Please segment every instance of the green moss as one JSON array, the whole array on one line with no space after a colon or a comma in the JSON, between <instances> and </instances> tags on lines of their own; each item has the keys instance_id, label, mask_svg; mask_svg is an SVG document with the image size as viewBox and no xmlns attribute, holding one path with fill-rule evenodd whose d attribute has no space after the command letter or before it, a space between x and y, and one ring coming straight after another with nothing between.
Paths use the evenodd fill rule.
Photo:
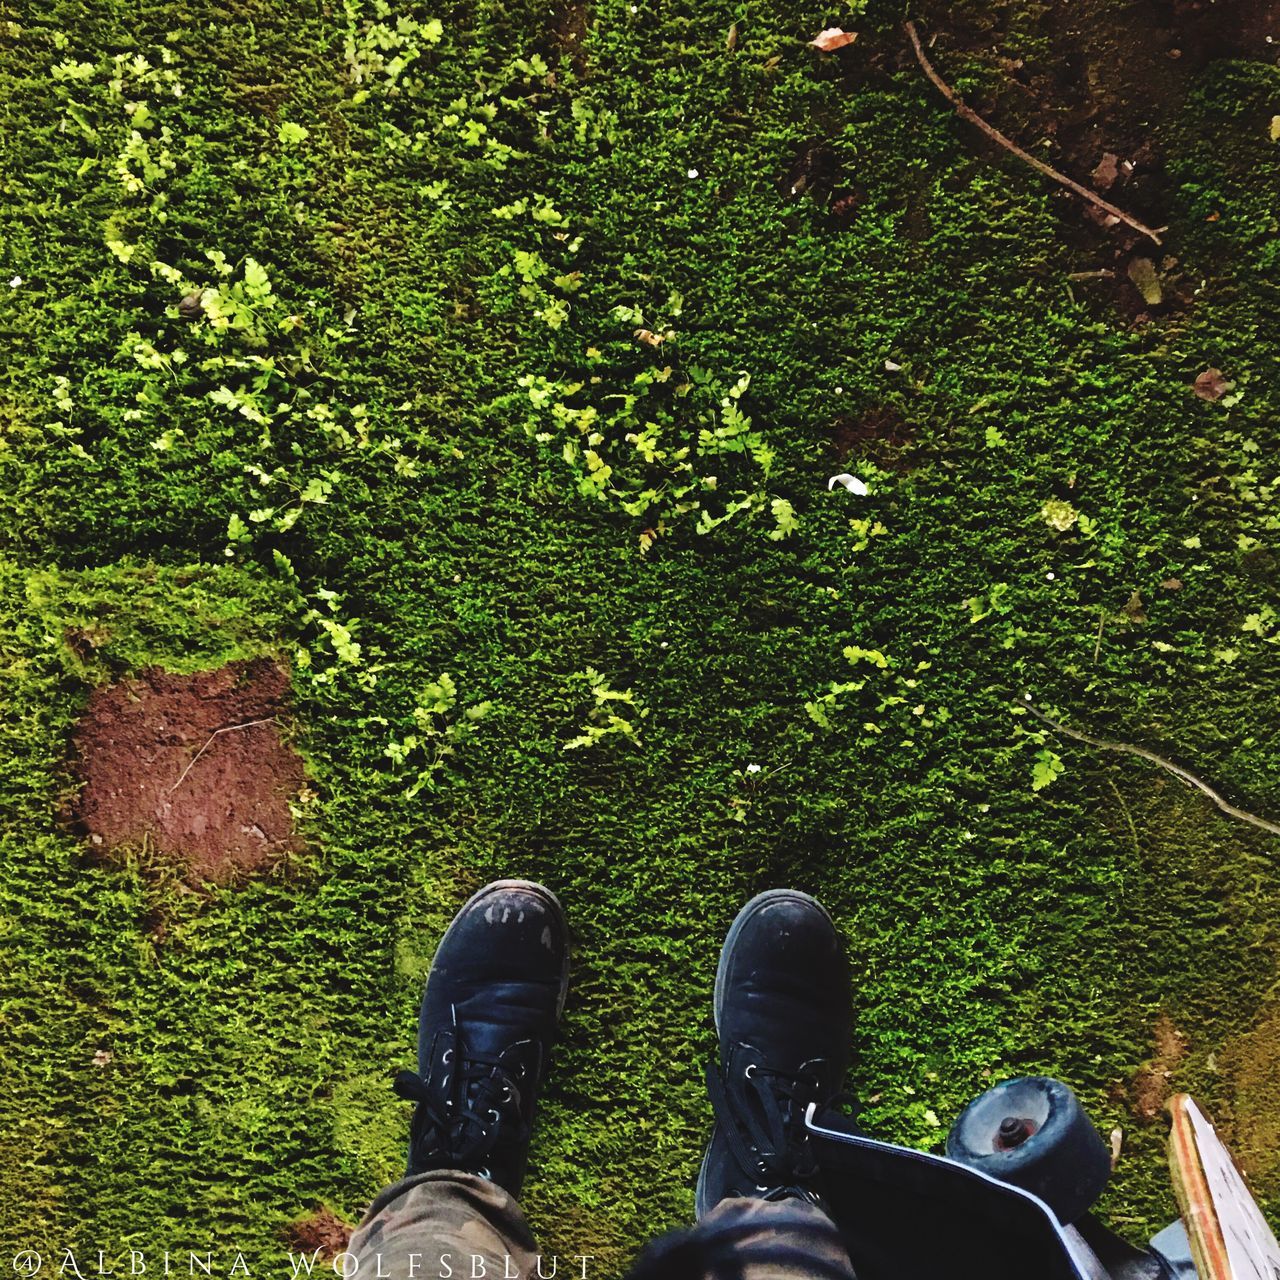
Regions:
<instances>
[{"instance_id":1,"label":"green moss","mask_svg":"<svg viewBox=\"0 0 1280 1280\"><path fill-rule=\"evenodd\" d=\"M400 1165L407 1115L380 1082L410 1060L418 988L443 925L469 892L497 874L541 877L562 896L575 927L575 985L539 1131L527 1207L550 1248L621 1263L650 1234L686 1221L707 1114L700 1069L714 1046L708 1005L718 940L745 896L783 882L821 893L846 935L857 975L857 1091L876 1133L928 1147L971 1093L1012 1072L1059 1072L1127 1142L1108 1207L1135 1237L1173 1215L1157 1126L1135 1125L1125 1094L1163 1011L1188 1039L1175 1079L1248 1134L1266 1132L1256 1073L1221 1074L1275 981L1277 896L1269 837L1229 822L1146 766L1057 741L1010 707L1023 691L1081 728L1161 748L1256 811L1280 814L1268 697L1276 685L1275 487L1275 146L1265 134L1273 68L1211 64L1168 126L1170 251L1202 287L1191 304L1135 330L1066 281L1082 262L1049 189L1014 161L982 152L909 64L874 58L848 75L803 46L829 14L596 4L579 68L562 65L542 6L517 2L442 9L443 34L396 83L351 80L346 18L278 3L55 3L0 49L8 129L19 153L2 186L3 324L13 339L0 434L0 666L6 678L0 757L2 1132L23 1157L0 1161L0 1247L198 1240L275 1260L282 1226L318 1202L354 1216ZM190 895L140 852L116 870L93 864L63 820L70 728L92 685L154 664L191 671L266 652L292 659L300 737L319 797L308 856L243 889ZM747 409L775 455L766 487L799 521L782 540L767 515L696 536L689 520L640 556L641 519L581 496L561 457L540 451L525 377L617 389L665 368L752 375ZM422 687L445 671L489 713L416 797L384 750L411 730ZM591 711L580 675L589 665L649 708L639 739L566 752ZM910 427L912 470L878 472L835 452L837 427L889 409ZM847 224L782 180L815 141L826 144L863 201ZM227 332L177 312L187 284L230 293L260 263L274 298ZM147 58L119 98L148 103L149 177L110 84L116 54ZM1035 6L1011 5L1010 44L1046 56ZM1239 401L1203 403L1189 386L1211 364L1236 383ZM897 51L896 14L873 5L863 39ZM636 339L619 303L675 331L658 348ZM1049 745L1067 766L1053 786L1032 792L1032 762ZM870 482L865 499L825 485L847 465ZM1040 514L1057 499L1085 518L1059 533ZM991 69L952 54L959 82L986 84ZM127 191L116 165L127 145L144 187ZM846 647L880 650L887 665L850 664ZM53 78L66 60L93 65L88 80ZM831 693L826 732L804 706ZM616 484L640 485L621 451Z\"/></svg>"}]
</instances>

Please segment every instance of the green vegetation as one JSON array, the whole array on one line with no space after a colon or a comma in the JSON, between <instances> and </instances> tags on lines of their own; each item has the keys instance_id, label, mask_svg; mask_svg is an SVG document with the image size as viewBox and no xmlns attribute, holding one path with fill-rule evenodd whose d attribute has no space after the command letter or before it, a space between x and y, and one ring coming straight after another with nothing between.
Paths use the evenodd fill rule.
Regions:
<instances>
[{"instance_id":1,"label":"green vegetation","mask_svg":"<svg viewBox=\"0 0 1280 1280\"><path fill-rule=\"evenodd\" d=\"M1038 1070L1063 1076L1126 1145L1107 1208L1135 1237L1172 1217L1159 1125L1135 1121L1133 1088L1163 1013L1185 1037L1170 1074L1231 1126L1270 1210L1280 1212L1280 1161L1229 1068L1277 982L1280 905L1273 838L1227 819L1139 760L1095 755L1014 709L1024 691L1069 724L1169 753L1253 811L1280 817L1277 385L1277 70L1255 62L1210 62L1168 120L1168 245L1195 298L1135 326L1076 272L1106 233L951 116L903 50L892 3L843 19L886 53L855 72L804 44L838 14L812 7L467 0L450 4L56 0L0 23L3 113L0 315L8 350L0 416L0 813L0 1248L241 1248L252 1263L280 1257L282 1227L321 1202L352 1218L399 1168L407 1115L387 1077L410 1060L417 991L441 928L469 891L501 873L545 879L575 923L575 981L526 1203L544 1245L616 1270L647 1235L687 1220L707 1113L700 1083L718 938L748 894L782 882L820 893L847 936L857 982L857 1091L873 1132L926 1147L989 1079ZM93 685L153 664L190 671L265 652L292 662L298 742L312 777L307 854L244 886L193 891L144 848L108 866L68 826L72 728ZM864 195L848 220L783 181L799 153L822 141ZM874 412L908 425L912 445L852 458L832 446L841 425ZM1033 6L1011 4L1006 53L1037 49ZM967 93L999 74L956 53L945 64ZM1214 403L1190 387L1212 365L1235 385ZM844 469L866 482L865 497L826 482Z\"/></svg>"}]
</instances>

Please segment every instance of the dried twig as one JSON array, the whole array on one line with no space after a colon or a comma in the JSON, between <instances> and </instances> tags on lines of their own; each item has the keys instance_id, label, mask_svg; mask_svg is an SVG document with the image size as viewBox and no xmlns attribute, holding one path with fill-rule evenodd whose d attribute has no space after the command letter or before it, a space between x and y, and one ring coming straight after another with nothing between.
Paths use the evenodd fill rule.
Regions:
<instances>
[{"instance_id":1,"label":"dried twig","mask_svg":"<svg viewBox=\"0 0 1280 1280\"><path fill-rule=\"evenodd\" d=\"M1229 816L1273 834L1280 834L1280 826L1234 806L1209 785L1182 767L1146 748L1122 742L1103 739L1068 727L1026 701L1015 703L1056 731L1067 737L1099 749L1134 755L1150 761L1171 774L1190 787L1201 792L1223 812Z\"/></svg>"},{"instance_id":2,"label":"dried twig","mask_svg":"<svg viewBox=\"0 0 1280 1280\"><path fill-rule=\"evenodd\" d=\"M987 122L965 103L961 96L941 78L926 55L914 23L908 20L904 25L918 61L929 80L952 105L958 115L971 123L999 145L1045 175L1148 238L1158 245L1162 243L1159 232L1150 228L1108 201L1094 191L1073 180L1028 152Z\"/></svg>"},{"instance_id":3,"label":"dried twig","mask_svg":"<svg viewBox=\"0 0 1280 1280\"><path fill-rule=\"evenodd\" d=\"M1142 850L1137 828L1129 808L1114 778L1108 777L1108 782L1117 800L1119 806L1124 816L1132 839L1135 856L1140 859Z\"/></svg>"},{"instance_id":4,"label":"dried twig","mask_svg":"<svg viewBox=\"0 0 1280 1280\"><path fill-rule=\"evenodd\" d=\"M275 722L277 718L273 716L234 725L225 726L214 731L186 767L175 783L168 790L165 794L172 794L183 781L197 762L213 742L216 737L224 733Z\"/></svg>"}]
</instances>

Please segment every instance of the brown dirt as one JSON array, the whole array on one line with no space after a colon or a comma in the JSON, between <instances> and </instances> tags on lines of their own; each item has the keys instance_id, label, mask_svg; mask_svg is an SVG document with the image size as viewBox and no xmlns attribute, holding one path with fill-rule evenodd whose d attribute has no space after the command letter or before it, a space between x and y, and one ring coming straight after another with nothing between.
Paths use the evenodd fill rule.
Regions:
<instances>
[{"instance_id":1,"label":"brown dirt","mask_svg":"<svg viewBox=\"0 0 1280 1280\"><path fill-rule=\"evenodd\" d=\"M1153 1032L1155 1054L1152 1060L1140 1067L1129 1082L1127 1092L1130 1108L1136 1119L1145 1124L1150 1124L1162 1115L1167 1100L1173 1091L1171 1078L1186 1051L1182 1035L1167 1014L1162 1012L1156 1022Z\"/></svg>"},{"instance_id":2,"label":"brown dirt","mask_svg":"<svg viewBox=\"0 0 1280 1280\"><path fill-rule=\"evenodd\" d=\"M580 78L587 72L587 60L584 44L589 31L589 15L586 0L565 0L552 9L548 30L554 49L567 58L575 74Z\"/></svg>"},{"instance_id":3,"label":"brown dirt","mask_svg":"<svg viewBox=\"0 0 1280 1280\"><path fill-rule=\"evenodd\" d=\"M816 139L807 143L796 153L786 173L778 179L778 189L786 199L806 194L826 198L841 177L841 167L838 155L832 147Z\"/></svg>"},{"instance_id":4,"label":"brown dirt","mask_svg":"<svg viewBox=\"0 0 1280 1280\"><path fill-rule=\"evenodd\" d=\"M194 881L231 882L268 866L299 846L288 802L306 781L302 761L280 738L289 684L288 672L268 659L187 675L176 675L157 668L93 691L75 732L76 771L83 784L73 814L97 852L146 846Z\"/></svg>"},{"instance_id":5,"label":"brown dirt","mask_svg":"<svg viewBox=\"0 0 1280 1280\"><path fill-rule=\"evenodd\" d=\"M914 429L897 410L887 406L874 406L856 415L843 415L834 420L828 429L831 446L841 466L859 459L866 459L887 471L903 471L910 467L909 447L914 439Z\"/></svg>"},{"instance_id":6,"label":"brown dirt","mask_svg":"<svg viewBox=\"0 0 1280 1280\"><path fill-rule=\"evenodd\" d=\"M353 1228L331 1209L322 1205L311 1213L288 1224L281 1233L284 1243L291 1252L304 1254L309 1257L318 1251L322 1259L332 1259L347 1250Z\"/></svg>"}]
</instances>

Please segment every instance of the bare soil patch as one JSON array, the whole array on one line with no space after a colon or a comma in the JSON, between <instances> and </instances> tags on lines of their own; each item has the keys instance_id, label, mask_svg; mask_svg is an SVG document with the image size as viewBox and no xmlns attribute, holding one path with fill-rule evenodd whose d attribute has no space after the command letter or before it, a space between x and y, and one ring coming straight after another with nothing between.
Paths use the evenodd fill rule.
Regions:
<instances>
[{"instance_id":1,"label":"bare soil patch","mask_svg":"<svg viewBox=\"0 0 1280 1280\"><path fill-rule=\"evenodd\" d=\"M580 78L587 72L587 58L584 46L590 27L588 7L584 0L565 0L552 8L548 31L552 44L553 50L567 58L575 74Z\"/></svg>"},{"instance_id":2,"label":"bare soil patch","mask_svg":"<svg viewBox=\"0 0 1280 1280\"><path fill-rule=\"evenodd\" d=\"M796 153L786 173L778 181L779 192L785 197L795 197L806 193L818 197L828 196L841 176L842 170L839 158L834 148L820 141L809 141Z\"/></svg>"},{"instance_id":3,"label":"bare soil patch","mask_svg":"<svg viewBox=\"0 0 1280 1280\"><path fill-rule=\"evenodd\" d=\"M1152 1060L1140 1067L1129 1082L1128 1093L1130 1108L1136 1119L1145 1124L1150 1124L1162 1115L1167 1100L1173 1091L1171 1079L1185 1052L1185 1045L1182 1035L1167 1014L1162 1012L1156 1022L1153 1032L1155 1054Z\"/></svg>"},{"instance_id":4,"label":"bare soil patch","mask_svg":"<svg viewBox=\"0 0 1280 1280\"><path fill-rule=\"evenodd\" d=\"M193 881L232 882L274 864L282 855L299 847L289 803L306 781L302 760L281 738L280 729L287 713L288 673L273 661L262 660L181 676L156 668L93 691L75 734L75 769L83 785L75 804L74 818L100 854L145 845Z\"/></svg>"},{"instance_id":5,"label":"bare soil patch","mask_svg":"<svg viewBox=\"0 0 1280 1280\"><path fill-rule=\"evenodd\" d=\"M828 427L830 445L840 466L861 459L869 460L886 471L907 471L911 465L911 447L915 434L913 426L893 406L872 406L857 414L839 416Z\"/></svg>"}]
</instances>

